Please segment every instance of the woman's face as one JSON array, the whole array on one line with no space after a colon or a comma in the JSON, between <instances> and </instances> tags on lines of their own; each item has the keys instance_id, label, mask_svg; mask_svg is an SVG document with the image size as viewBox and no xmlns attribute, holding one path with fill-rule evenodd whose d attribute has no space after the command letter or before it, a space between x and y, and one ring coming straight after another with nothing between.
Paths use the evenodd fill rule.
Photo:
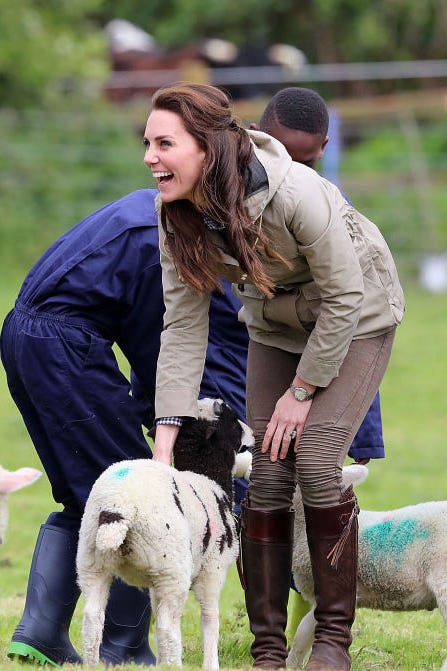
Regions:
<instances>
[{"instance_id":1,"label":"woman's face","mask_svg":"<svg viewBox=\"0 0 447 671\"><path fill-rule=\"evenodd\" d=\"M177 113L166 110L153 110L149 116L146 127L144 137L146 148L144 160L156 180L163 202L170 202L181 199L193 200L192 193L202 171L205 153L199 146L196 140L186 129L181 118Z\"/></svg>"}]
</instances>

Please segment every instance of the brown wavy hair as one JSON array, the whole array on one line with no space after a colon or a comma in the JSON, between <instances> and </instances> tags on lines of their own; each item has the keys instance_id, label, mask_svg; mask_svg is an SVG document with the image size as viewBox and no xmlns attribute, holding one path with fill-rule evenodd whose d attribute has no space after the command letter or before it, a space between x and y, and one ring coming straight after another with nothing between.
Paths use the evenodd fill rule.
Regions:
<instances>
[{"instance_id":1,"label":"brown wavy hair","mask_svg":"<svg viewBox=\"0 0 447 671\"><path fill-rule=\"evenodd\" d=\"M225 227L222 232L231 251L243 270L262 293L269 297L273 295L274 285L265 272L261 259L256 250L257 246L269 257L288 263L273 250L258 221L252 221L248 215L244 204L245 172L254 152L248 134L233 118L228 97L218 88L208 85L183 83L159 89L152 98L152 110L166 110L179 114L186 129L196 140L199 146L205 153L203 170L193 192L193 201L203 203L203 210L187 199L162 204L161 215L162 226L167 234L167 243L180 277L199 292L221 288L218 273L218 266L221 261L220 251L214 244L203 220L203 212ZM167 219L174 233L167 233Z\"/></svg>"}]
</instances>

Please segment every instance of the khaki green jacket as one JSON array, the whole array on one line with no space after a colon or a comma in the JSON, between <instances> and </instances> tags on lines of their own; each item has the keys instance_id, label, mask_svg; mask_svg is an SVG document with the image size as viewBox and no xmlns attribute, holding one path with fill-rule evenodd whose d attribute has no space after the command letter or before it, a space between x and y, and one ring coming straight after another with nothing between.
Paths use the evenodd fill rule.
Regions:
<instances>
[{"instance_id":1,"label":"khaki green jacket","mask_svg":"<svg viewBox=\"0 0 447 671\"><path fill-rule=\"evenodd\" d=\"M239 318L246 323L251 339L264 344L302 354L297 370L300 379L323 388L336 376L352 340L380 335L392 329L401 322L404 310L404 297L394 262L386 242L376 226L347 203L337 187L306 166L292 161L283 146L271 137L260 132L248 131L253 141L256 157L264 168L267 179L246 198L248 212L268 236L273 246L290 264L289 268L281 262L264 258L264 267L278 289L274 299L266 299L242 272L236 260L230 254L219 232L211 233L222 254L221 276L233 282L235 291L243 303ZM207 344L209 295L198 295L178 277L174 264L165 249L165 233L159 225L164 297L166 309L157 374L156 416L196 416L196 407Z\"/></svg>"}]
</instances>

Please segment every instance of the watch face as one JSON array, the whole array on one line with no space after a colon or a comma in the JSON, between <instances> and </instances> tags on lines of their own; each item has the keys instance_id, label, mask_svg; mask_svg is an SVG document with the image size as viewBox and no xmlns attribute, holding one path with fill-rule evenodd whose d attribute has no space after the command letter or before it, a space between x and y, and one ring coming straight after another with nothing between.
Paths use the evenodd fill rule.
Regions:
<instances>
[{"instance_id":1,"label":"watch face","mask_svg":"<svg viewBox=\"0 0 447 671\"><path fill-rule=\"evenodd\" d=\"M301 400L301 401L306 399L308 394L304 388L299 387L294 389L294 395L297 400Z\"/></svg>"},{"instance_id":2,"label":"watch face","mask_svg":"<svg viewBox=\"0 0 447 671\"><path fill-rule=\"evenodd\" d=\"M307 390L302 387L293 387L293 386L290 388L296 400L300 401L304 401L309 400L313 398L313 394L310 394Z\"/></svg>"}]
</instances>

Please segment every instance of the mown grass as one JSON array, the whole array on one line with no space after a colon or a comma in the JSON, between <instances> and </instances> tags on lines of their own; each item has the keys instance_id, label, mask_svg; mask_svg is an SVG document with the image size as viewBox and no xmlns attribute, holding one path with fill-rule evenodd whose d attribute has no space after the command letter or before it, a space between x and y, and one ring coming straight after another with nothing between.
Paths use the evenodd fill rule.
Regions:
<instances>
[{"instance_id":1,"label":"mown grass","mask_svg":"<svg viewBox=\"0 0 447 671\"><path fill-rule=\"evenodd\" d=\"M381 390L384 430L387 456L385 460L371 463L369 479L358 489L359 504L366 508L386 509L425 500L447 498L446 471L446 449L447 423L445 381L447 377L447 358L444 351L447 338L447 294L426 294L415 286L407 290L407 311L403 325L398 330L392 359ZM353 671L380 669L399 670L439 669L447 655L447 630L439 612L387 613L360 609L354 625ZM33 486L10 496L10 522L5 543L0 549L0 671L13 671L19 666L6 658L7 645L23 609L28 571L38 527L54 507L47 478L43 477ZM250 666L250 637L243 597L234 566L229 574L221 599L221 628L220 651L221 667L241 668ZM0 464L11 469L26 465L40 466L21 419L7 392L4 372L1 368L0 381ZM201 666L201 638L197 605L191 595L183 621L185 668ZM0 315L1 321L13 302L19 283L17 277L0 285ZM75 645L81 649L80 625L82 608L81 602L76 611L71 633Z\"/></svg>"}]
</instances>

